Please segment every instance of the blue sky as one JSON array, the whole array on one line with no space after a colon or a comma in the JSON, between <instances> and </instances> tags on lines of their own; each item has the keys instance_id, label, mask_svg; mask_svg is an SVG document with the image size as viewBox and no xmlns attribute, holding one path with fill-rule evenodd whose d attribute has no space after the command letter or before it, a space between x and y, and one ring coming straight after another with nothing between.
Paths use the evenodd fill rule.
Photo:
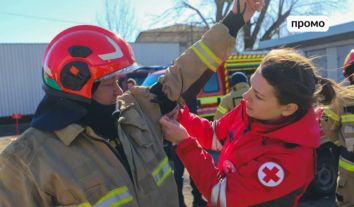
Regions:
<instances>
[{"instance_id":1,"label":"blue sky","mask_svg":"<svg viewBox=\"0 0 354 207\"><path fill-rule=\"evenodd\" d=\"M103 9L104 0L18 0L0 0L0 43L17 42L49 42L56 34L69 27L81 24L97 24L96 19L96 13ZM145 22L147 15L156 14L160 14L167 9L173 6L172 0L131 0L135 6L137 14L143 25L139 30L146 30L149 25ZM352 3L348 7L348 12L334 12L330 18L330 25L334 25L343 23L354 20L354 0L347 0ZM153 27L158 27L169 26L159 24Z\"/></svg>"}]
</instances>

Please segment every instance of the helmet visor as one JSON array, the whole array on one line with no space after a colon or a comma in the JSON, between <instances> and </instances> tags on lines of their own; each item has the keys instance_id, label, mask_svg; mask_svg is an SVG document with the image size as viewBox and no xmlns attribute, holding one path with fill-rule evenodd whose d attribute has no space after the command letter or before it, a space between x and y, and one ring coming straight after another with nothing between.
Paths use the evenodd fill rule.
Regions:
<instances>
[{"instance_id":1,"label":"helmet visor","mask_svg":"<svg viewBox=\"0 0 354 207\"><path fill-rule=\"evenodd\" d=\"M106 75L95 80L93 81L96 82L110 79L115 76L122 73L126 73L137 69L139 68L139 65L136 63L133 64L129 66L118 70Z\"/></svg>"}]
</instances>

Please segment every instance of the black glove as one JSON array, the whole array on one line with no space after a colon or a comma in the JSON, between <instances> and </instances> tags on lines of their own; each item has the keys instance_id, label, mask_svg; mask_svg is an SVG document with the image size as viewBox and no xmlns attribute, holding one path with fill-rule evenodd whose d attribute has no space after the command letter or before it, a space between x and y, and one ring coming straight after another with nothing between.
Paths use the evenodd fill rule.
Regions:
<instances>
[{"instance_id":1,"label":"black glove","mask_svg":"<svg viewBox=\"0 0 354 207\"><path fill-rule=\"evenodd\" d=\"M244 9L242 13L240 11L240 1L237 1L238 6L237 7L237 14L234 14L231 10L228 14L221 22L222 23L229 29L229 34L234 37L236 37L238 32L245 24L245 22L243 16L245 12L246 8L246 2Z\"/></svg>"},{"instance_id":2,"label":"black glove","mask_svg":"<svg viewBox=\"0 0 354 207\"><path fill-rule=\"evenodd\" d=\"M155 98L150 100L151 102L158 103L160 106L160 108L162 115L166 114L171 111L177 106L177 102L169 100L165 93L162 90L162 84L158 82L157 82L151 87L150 92L151 93L155 94L156 96Z\"/></svg>"}]
</instances>

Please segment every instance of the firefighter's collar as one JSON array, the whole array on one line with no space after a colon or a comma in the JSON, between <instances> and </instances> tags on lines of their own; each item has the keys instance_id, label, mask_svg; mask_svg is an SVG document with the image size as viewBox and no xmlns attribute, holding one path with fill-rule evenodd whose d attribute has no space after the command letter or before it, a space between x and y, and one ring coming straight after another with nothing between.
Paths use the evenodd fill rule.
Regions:
<instances>
[{"instance_id":1,"label":"firefighter's collar","mask_svg":"<svg viewBox=\"0 0 354 207\"><path fill-rule=\"evenodd\" d=\"M63 143L67 146L69 146L74 139L82 132L85 130L81 125L75 124L71 124L64 128L59 130L55 130L54 132Z\"/></svg>"},{"instance_id":2,"label":"firefighter's collar","mask_svg":"<svg viewBox=\"0 0 354 207\"><path fill-rule=\"evenodd\" d=\"M234 84L234 88L233 86L234 90L239 90L243 88L248 88L249 86L247 83L243 82L239 83L238 82L235 86Z\"/></svg>"}]
</instances>

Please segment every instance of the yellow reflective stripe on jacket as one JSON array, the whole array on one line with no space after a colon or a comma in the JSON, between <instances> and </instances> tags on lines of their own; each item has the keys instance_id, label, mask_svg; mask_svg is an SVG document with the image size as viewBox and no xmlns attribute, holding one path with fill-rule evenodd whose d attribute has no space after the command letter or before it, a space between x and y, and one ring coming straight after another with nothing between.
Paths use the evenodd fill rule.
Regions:
<instances>
[{"instance_id":1,"label":"yellow reflective stripe on jacket","mask_svg":"<svg viewBox=\"0 0 354 207\"><path fill-rule=\"evenodd\" d=\"M153 172L152 174L154 178L158 185L160 185L164 180L172 171L172 170L168 162L168 158L166 156L165 158Z\"/></svg>"},{"instance_id":2,"label":"yellow reflective stripe on jacket","mask_svg":"<svg viewBox=\"0 0 354 207\"><path fill-rule=\"evenodd\" d=\"M342 157L340 157L339 162L339 166L349 171L350 171L354 172L354 163L350 162L351 161L346 160Z\"/></svg>"},{"instance_id":3,"label":"yellow reflective stripe on jacket","mask_svg":"<svg viewBox=\"0 0 354 207\"><path fill-rule=\"evenodd\" d=\"M225 114L226 114L227 110L223 107L220 105L219 105L217 109L220 113Z\"/></svg>"},{"instance_id":4,"label":"yellow reflective stripe on jacket","mask_svg":"<svg viewBox=\"0 0 354 207\"><path fill-rule=\"evenodd\" d=\"M334 143L334 144L338 145L339 140L336 141L332 143Z\"/></svg>"},{"instance_id":5,"label":"yellow reflective stripe on jacket","mask_svg":"<svg viewBox=\"0 0 354 207\"><path fill-rule=\"evenodd\" d=\"M221 99L225 96L212 96L208 97L202 98L197 98L197 100L200 100L202 106L203 103L204 104L208 104L217 103L217 99L219 98Z\"/></svg>"},{"instance_id":6,"label":"yellow reflective stripe on jacket","mask_svg":"<svg viewBox=\"0 0 354 207\"><path fill-rule=\"evenodd\" d=\"M199 41L193 45L192 48L192 49L203 62L207 67L215 71L217 71L216 70L222 62L219 58L215 56L212 52L202 41Z\"/></svg>"},{"instance_id":7,"label":"yellow reflective stripe on jacket","mask_svg":"<svg viewBox=\"0 0 354 207\"><path fill-rule=\"evenodd\" d=\"M93 207L114 207L120 206L123 204L125 204L133 200L133 198L131 194L129 192L127 187L125 185L124 187L118 188L111 191L99 200ZM78 207L92 207L88 202L82 204L75 206Z\"/></svg>"},{"instance_id":8,"label":"yellow reflective stripe on jacket","mask_svg":"<svg viewBox=\"0 0 354 207\"><path fill-rule=\"evenodd\" d=\"M92 207L90 203L86 202L81 204L80 204L76 206L73 207Z\"/></svg>"},{"instance_id":9,"label":"yellow reflective stripe on jacket","mask_svg":"<svg viewBox=\"0 0 354 207\"><path fill-rule=\"evenodd\" d=\"M352 114L348 114L350 115L343 115L341 116L342 122L342 123L347 122L354 122L354 115Z\"/></svg>"},{"instance_id":10,"label":"yellow reflective stripe on jacket","mask_svg":"<svg viewBox=\"0 0 354 207\"><path fill-rule=\"evenodd\" d=\"M324 111L325 114L329 117L335 120L335 121L339 121L339 119L338 115L337 115L332 111L330 109L326 108Z\"/></svg>"},{"instance_id":11,"label":"yellow reflective stripe on jacket","mask_svg":"<svg viewBox=\"0 0 354 207\"><path fill-rule=\"evenodd\" d=\"M214 116L216 114L214 113L210 114L197 115L200 117L205 117Z\"/></svg>"}]
</instances>

